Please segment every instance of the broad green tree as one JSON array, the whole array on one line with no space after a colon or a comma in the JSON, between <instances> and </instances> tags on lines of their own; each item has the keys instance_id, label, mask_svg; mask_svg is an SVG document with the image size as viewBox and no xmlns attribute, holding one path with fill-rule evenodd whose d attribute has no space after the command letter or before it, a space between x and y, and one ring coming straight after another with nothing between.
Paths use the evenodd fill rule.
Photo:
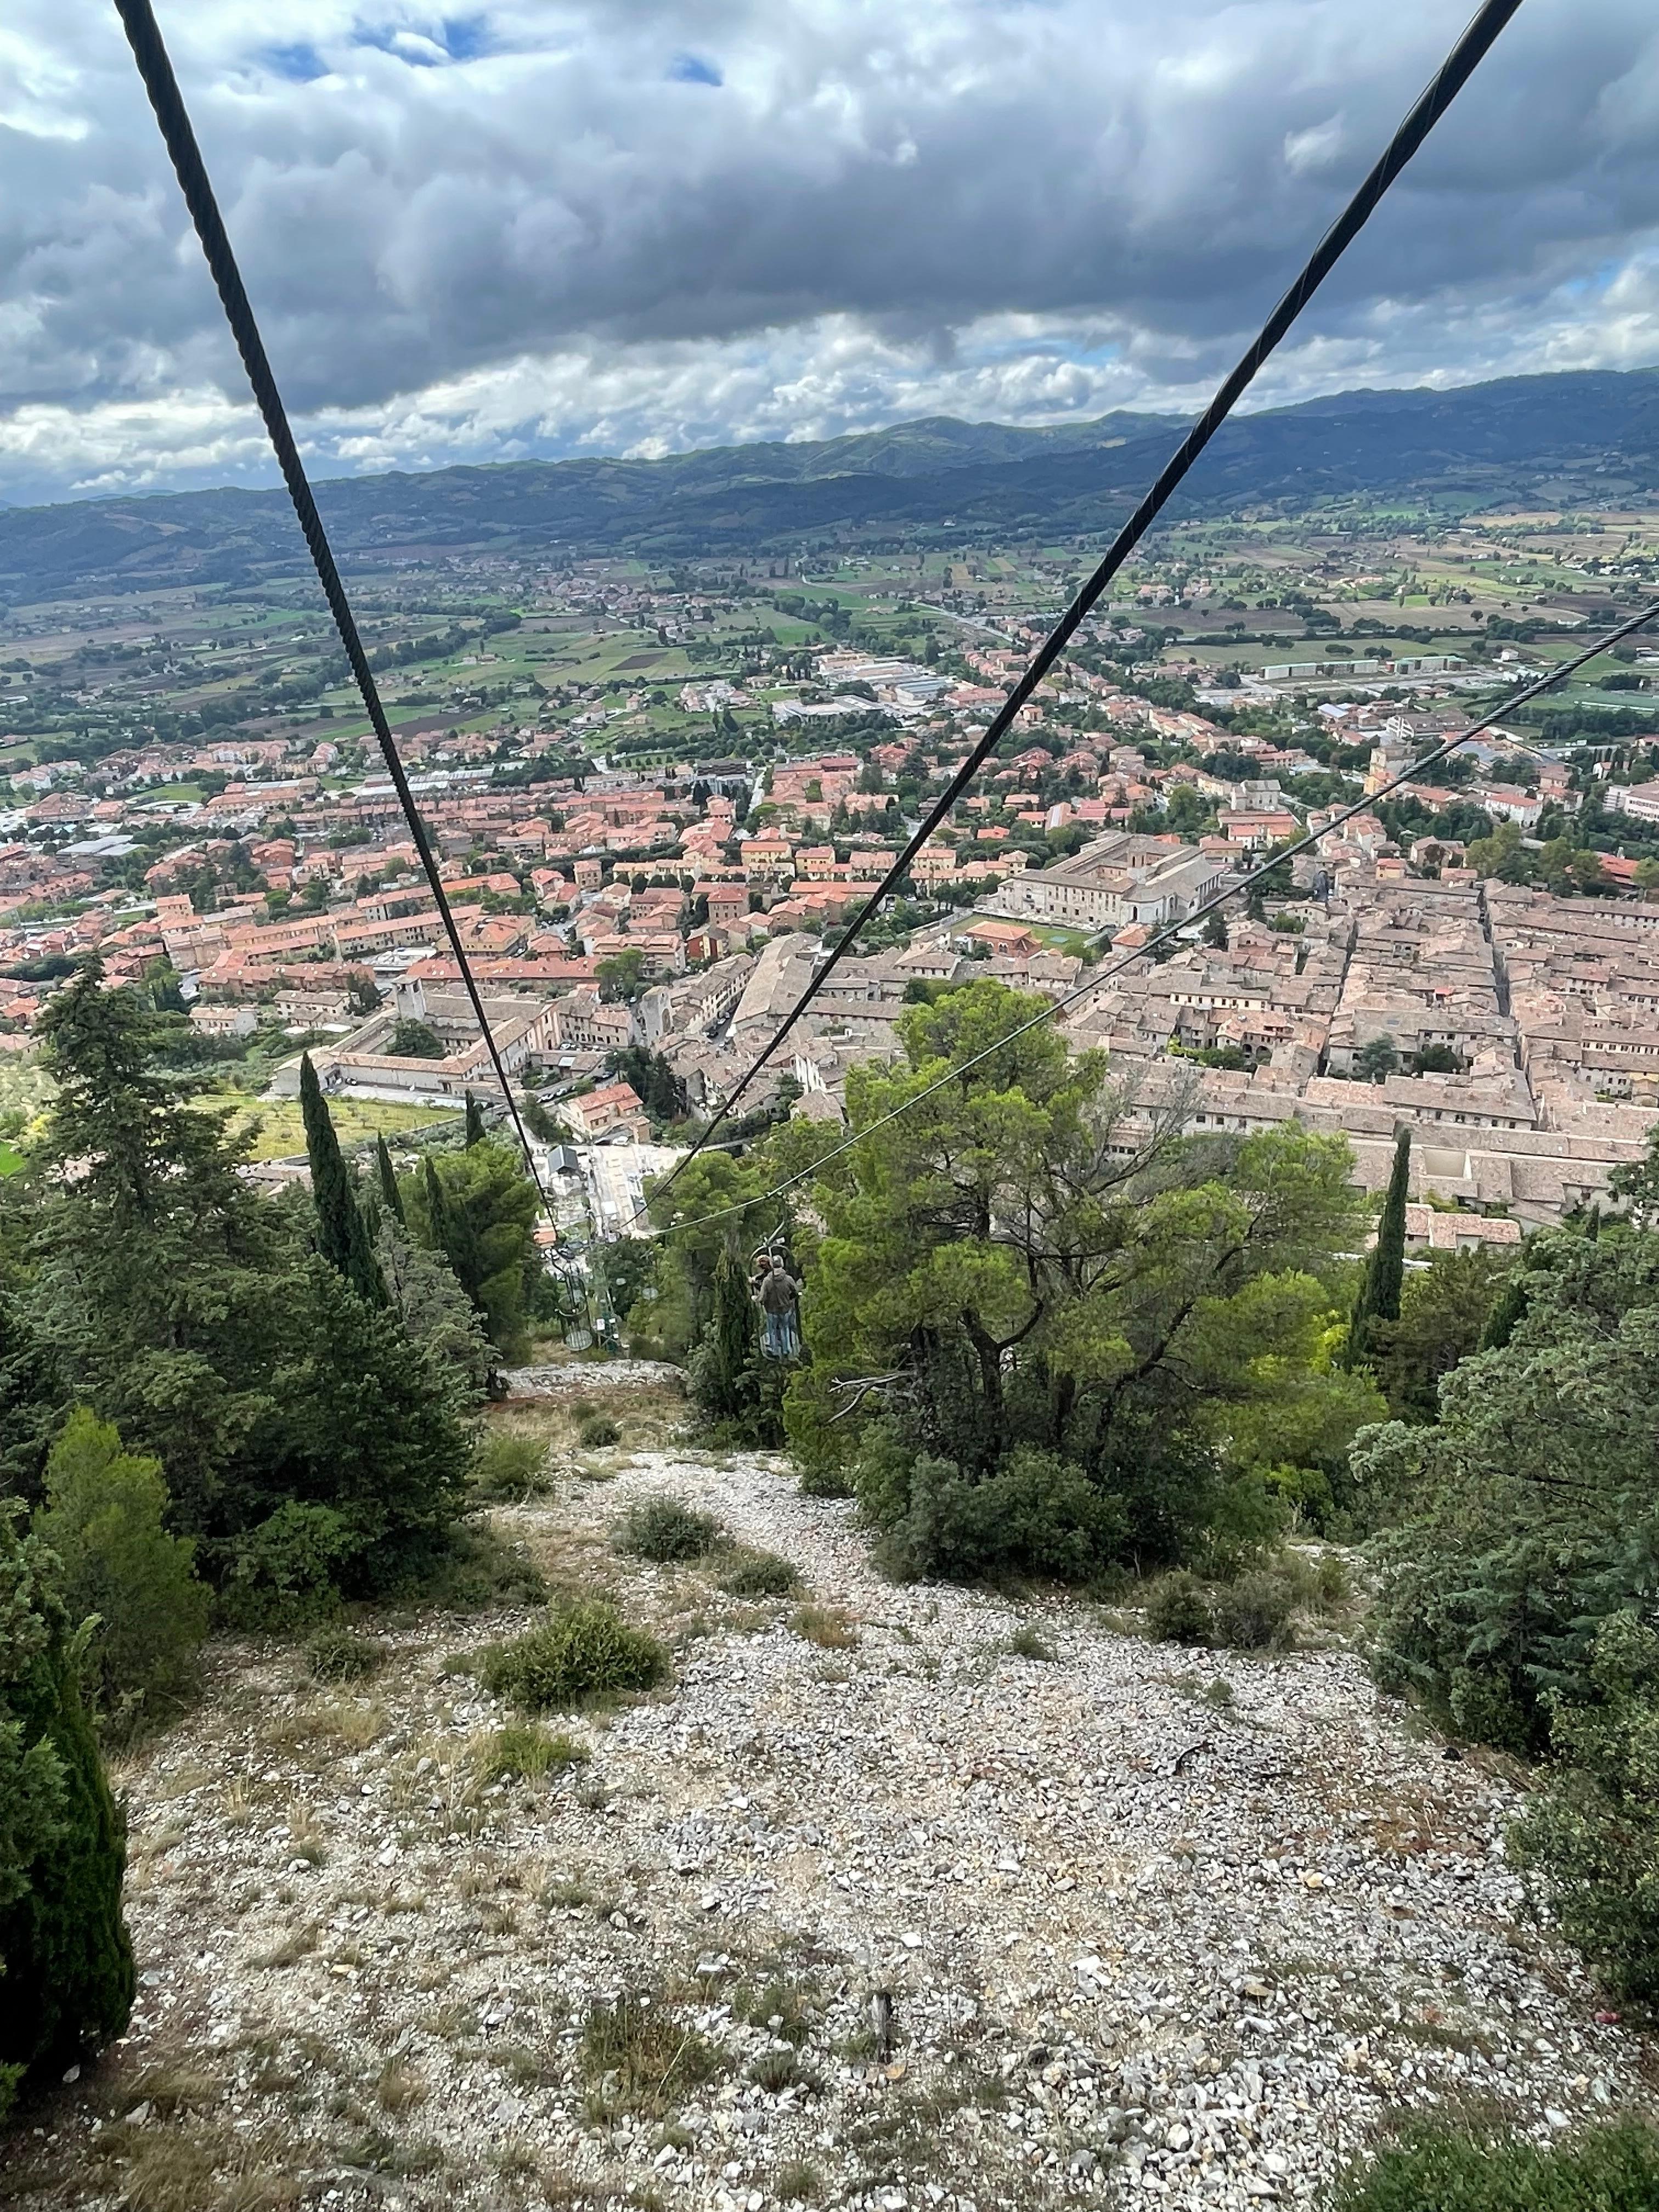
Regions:
<instances>
[{"instance_id":1,"label":"broad green tree","mask_svg":"<svg viewBox=\"0 0 1659 2212\"><path fill-rule=\"evenodd\" d=\"M1267 1516L1267 1408L1298 1401L1297 1426L1339 1463L1349 1435L1381 1403L1368 1384L1333 1372L1328 1351L1361 1216L1346 1143L1292 1131L1237 1140L1183 1138L1184 1095L1153 1109L1109 1085L1100 1054L1072 1057L1050 1028L1012 1035L1041 1003L984 981L908 1011L899 1023L906 1063L850 1072L847 1105L860 1143L823 1169L811 1198L823 1234L807 1242L807 1329L814 1364L791 1385L791 1434L809 1455L829 1449L836 1382L864 1376L899 1378L872 1396L890 1408L889 1436L862 1492L902 1562L921 1568L963 1555L964 1516L995 1534L1022 1523L1007 1500L992 1515L969 1492L1018 1478L1047 1502L1029 1525L1077 1524L1072 1558L1175 1559L1232 1515L1243 1538Z\"/></svg>"},{"instance_id":2,"label":"broad green tree","mask_svg":"<svg viewBox=\"0 0 1659 2212\"><path fill-rule=\"evenodd\" d=\"M516 1149L488 1137L459 1152L426 1157L421 1180L405 1186L406 1207L411 1226L420 1239L447 1255L458 1279L483 1316L491 1340L503 1355L512 1357L523 1348L527 1303L539 1266L532 1234L540 1201Z\"/></svg>"},{"instance_id":3,"label":"broad green tree","mask_svg":"<svg viewBox=\"0 0 1659 2212\"><path fill-rule=\"evenodd\" d=\"M310 1606L387 1586L460 1510L465 1449L457 1382L382 1308L371 1307L313 1250L295 1212L262 1196L240 1173L248 1140L229 1134L220 1115L191 1105L185 1080L153 1060L158 1018L133 992L78 976L42 1016L46 1056L58 1088L40 1148L44 1188L31 1219L25 1314L61 1390L118 1425L130 1451L158 1459L167 1472L173 1532L194 1538L203 1573L249 1610L279 1608L295 1593Z\"/></svg>"}]
</instances>

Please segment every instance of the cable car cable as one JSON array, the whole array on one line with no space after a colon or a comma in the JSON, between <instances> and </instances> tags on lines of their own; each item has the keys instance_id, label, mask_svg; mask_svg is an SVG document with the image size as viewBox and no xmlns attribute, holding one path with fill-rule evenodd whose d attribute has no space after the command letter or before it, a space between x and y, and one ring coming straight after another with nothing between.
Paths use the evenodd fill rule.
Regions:
<instances>
[{"instance_id":1,"label":"cable car cable","mask_svg":"<svg viewBox=\"0 0 1659 2212\"><path fill-rule=\"evenodd\" d=\"M324 592L426 876L531 1176L550 1219L550 1200L538 1172L529 1139L439 872L437 862L394 741L356 622L349 601L166 47L149 0L114 0Z\"/></svg>"},{"instance_id":2,"label":"cable car cable","mask_svg":"<svg viewBox=\"0 0 1659 2212\"><path fill-rule=\"evenodd\" d=\"M998 714L830 955L719 1109L708 1130L669 1176L670 1183L690 1165L824 986L878 907L895 889L1044 678L1119 569L1144 537L1267 360L1518 9L1522 0L1485 0L1441 68L1396 131L1389 146L1321 240L1303 269L1115 539L1109 550L1042 644Z\"/></svg>"}]
</instances>

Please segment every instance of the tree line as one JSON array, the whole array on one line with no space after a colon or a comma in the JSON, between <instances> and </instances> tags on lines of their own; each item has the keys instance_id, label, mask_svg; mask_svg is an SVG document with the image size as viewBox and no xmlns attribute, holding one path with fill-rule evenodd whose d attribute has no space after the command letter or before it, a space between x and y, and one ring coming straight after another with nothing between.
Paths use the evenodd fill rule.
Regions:
<instances>
[{"instance_id":1,"label":"tree line","mask_svg":"<svg viewBox=\"0 0 1659 2212\"><path fill-rule=\"evenodd\" d=\"M100 1744L168 1717L191 1688L195 1653L210 1625L285 1630L328 1618L344 1602L428 1589L467 1559L466 1479L476 1413L500 1360L520 1352L550 1293L532 1237L538 1200L514 1150L491 1138L471 1101L464 1144L399 1175L382 1138L367 1176L344 1158L310 1059L301 1072L311 1185L269 1195L246 1176L253 1134L204 1098L176 1061L182 1019L132 987L106 988L94 962L52 1000L40 1020L42 1060L56 1086L46 1121L0 1197L0 2105L22 2081L118 2032L131 1999L131 1960L119 1913L122 1826L102 1774Z\"/></svg>"}]
</instances>

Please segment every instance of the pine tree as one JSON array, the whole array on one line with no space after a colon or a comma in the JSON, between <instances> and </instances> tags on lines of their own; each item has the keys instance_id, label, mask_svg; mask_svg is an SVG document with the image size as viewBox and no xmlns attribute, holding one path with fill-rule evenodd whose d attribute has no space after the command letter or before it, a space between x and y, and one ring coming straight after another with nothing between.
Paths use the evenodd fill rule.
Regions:
<instances>
[{"instance_id":1,"label":"pine tree","mask_svg":"<svg viewBox=\"0 0 1659 2212\"><path fill-rule=\"evenodd\" d=\"M1363 1363L1374 1346L1378 1323L1388 1324L1399 1321L1403 1283L1411 1133L1407 1126L1396 1131L1395 1156L1388 1190L1379 1218L1376 1241L1350 1325L1346 1364L1352 1368Z\"/></svg>"},{"instance_id":2,"label":"pine tree","mask_svg":"<svg viewBox=\"0 0 1659 2212\"><path fill-rule=\"evenodd\" d=\"M383 1134L377 1133L376 1146L376 1159L381 1197L391 1217L401 1225L405 1222L404 1209L391 1156Z\"/></svg>"},{"instance_id":3,"label":"pine tree","mask_svg":"<svg viewBox=\"0 0 1659 2212\"><path fill-rule=\"evenodd\" d=\"M309 1054L306 1054L301 1063L301 1096L318 1231L318 1249L362 1297L371 1304L385 1304L386 1295L368 1233Z\"/></svg>"},{"instance_id":4,"label":"pine tree","mask_svg":"<svg viewBox=\"0 0 1659 2212\"><path fill-rule=\"evenodd\" d=\"M465 1145L469 1148L483 1139L486 1133L481 1107L470 1090L465 1095Z\"/></svg>"},{"instance_id":5,"label":"pine tree","mask_svg":"<svg viewBox=\"0 0 1659 2212\"><path fill-rule=\"evenodd\" d=\"M1212 948L1224 951L1229 949L1229 937L1225 919L1219 908L1215 908L1206 919L1204 928L1204 942Z\"/></svg>"}]
</instances>

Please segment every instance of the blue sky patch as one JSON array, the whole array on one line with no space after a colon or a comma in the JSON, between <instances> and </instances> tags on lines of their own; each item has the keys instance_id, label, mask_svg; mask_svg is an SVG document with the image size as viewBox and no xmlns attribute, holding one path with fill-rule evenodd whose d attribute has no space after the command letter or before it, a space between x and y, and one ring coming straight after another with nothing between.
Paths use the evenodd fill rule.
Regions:
<instances>
[{"instance_id":1,"label":"blue sky patch","mask_svg":"<svg viewBox=\"0 0 1659 2212\"><path fill-rule=\"evenodd\" d=\"M301 82L310 82L328 73L327 66L314 46L307 41L260 49L258 58L267 69L289 81Z\"/></svg>"},{"instance_id":2,"label":"blue sky patch","mask_svg":"<svg viewBox=\"0 0 1659 2212\"><path fill-rule=\"evenodd\" d=\"M699 56L687 52L675 56L667 73L670 81L720 88L723 83L723 75L717 66Z\"/></svg>"}]
</instances>

